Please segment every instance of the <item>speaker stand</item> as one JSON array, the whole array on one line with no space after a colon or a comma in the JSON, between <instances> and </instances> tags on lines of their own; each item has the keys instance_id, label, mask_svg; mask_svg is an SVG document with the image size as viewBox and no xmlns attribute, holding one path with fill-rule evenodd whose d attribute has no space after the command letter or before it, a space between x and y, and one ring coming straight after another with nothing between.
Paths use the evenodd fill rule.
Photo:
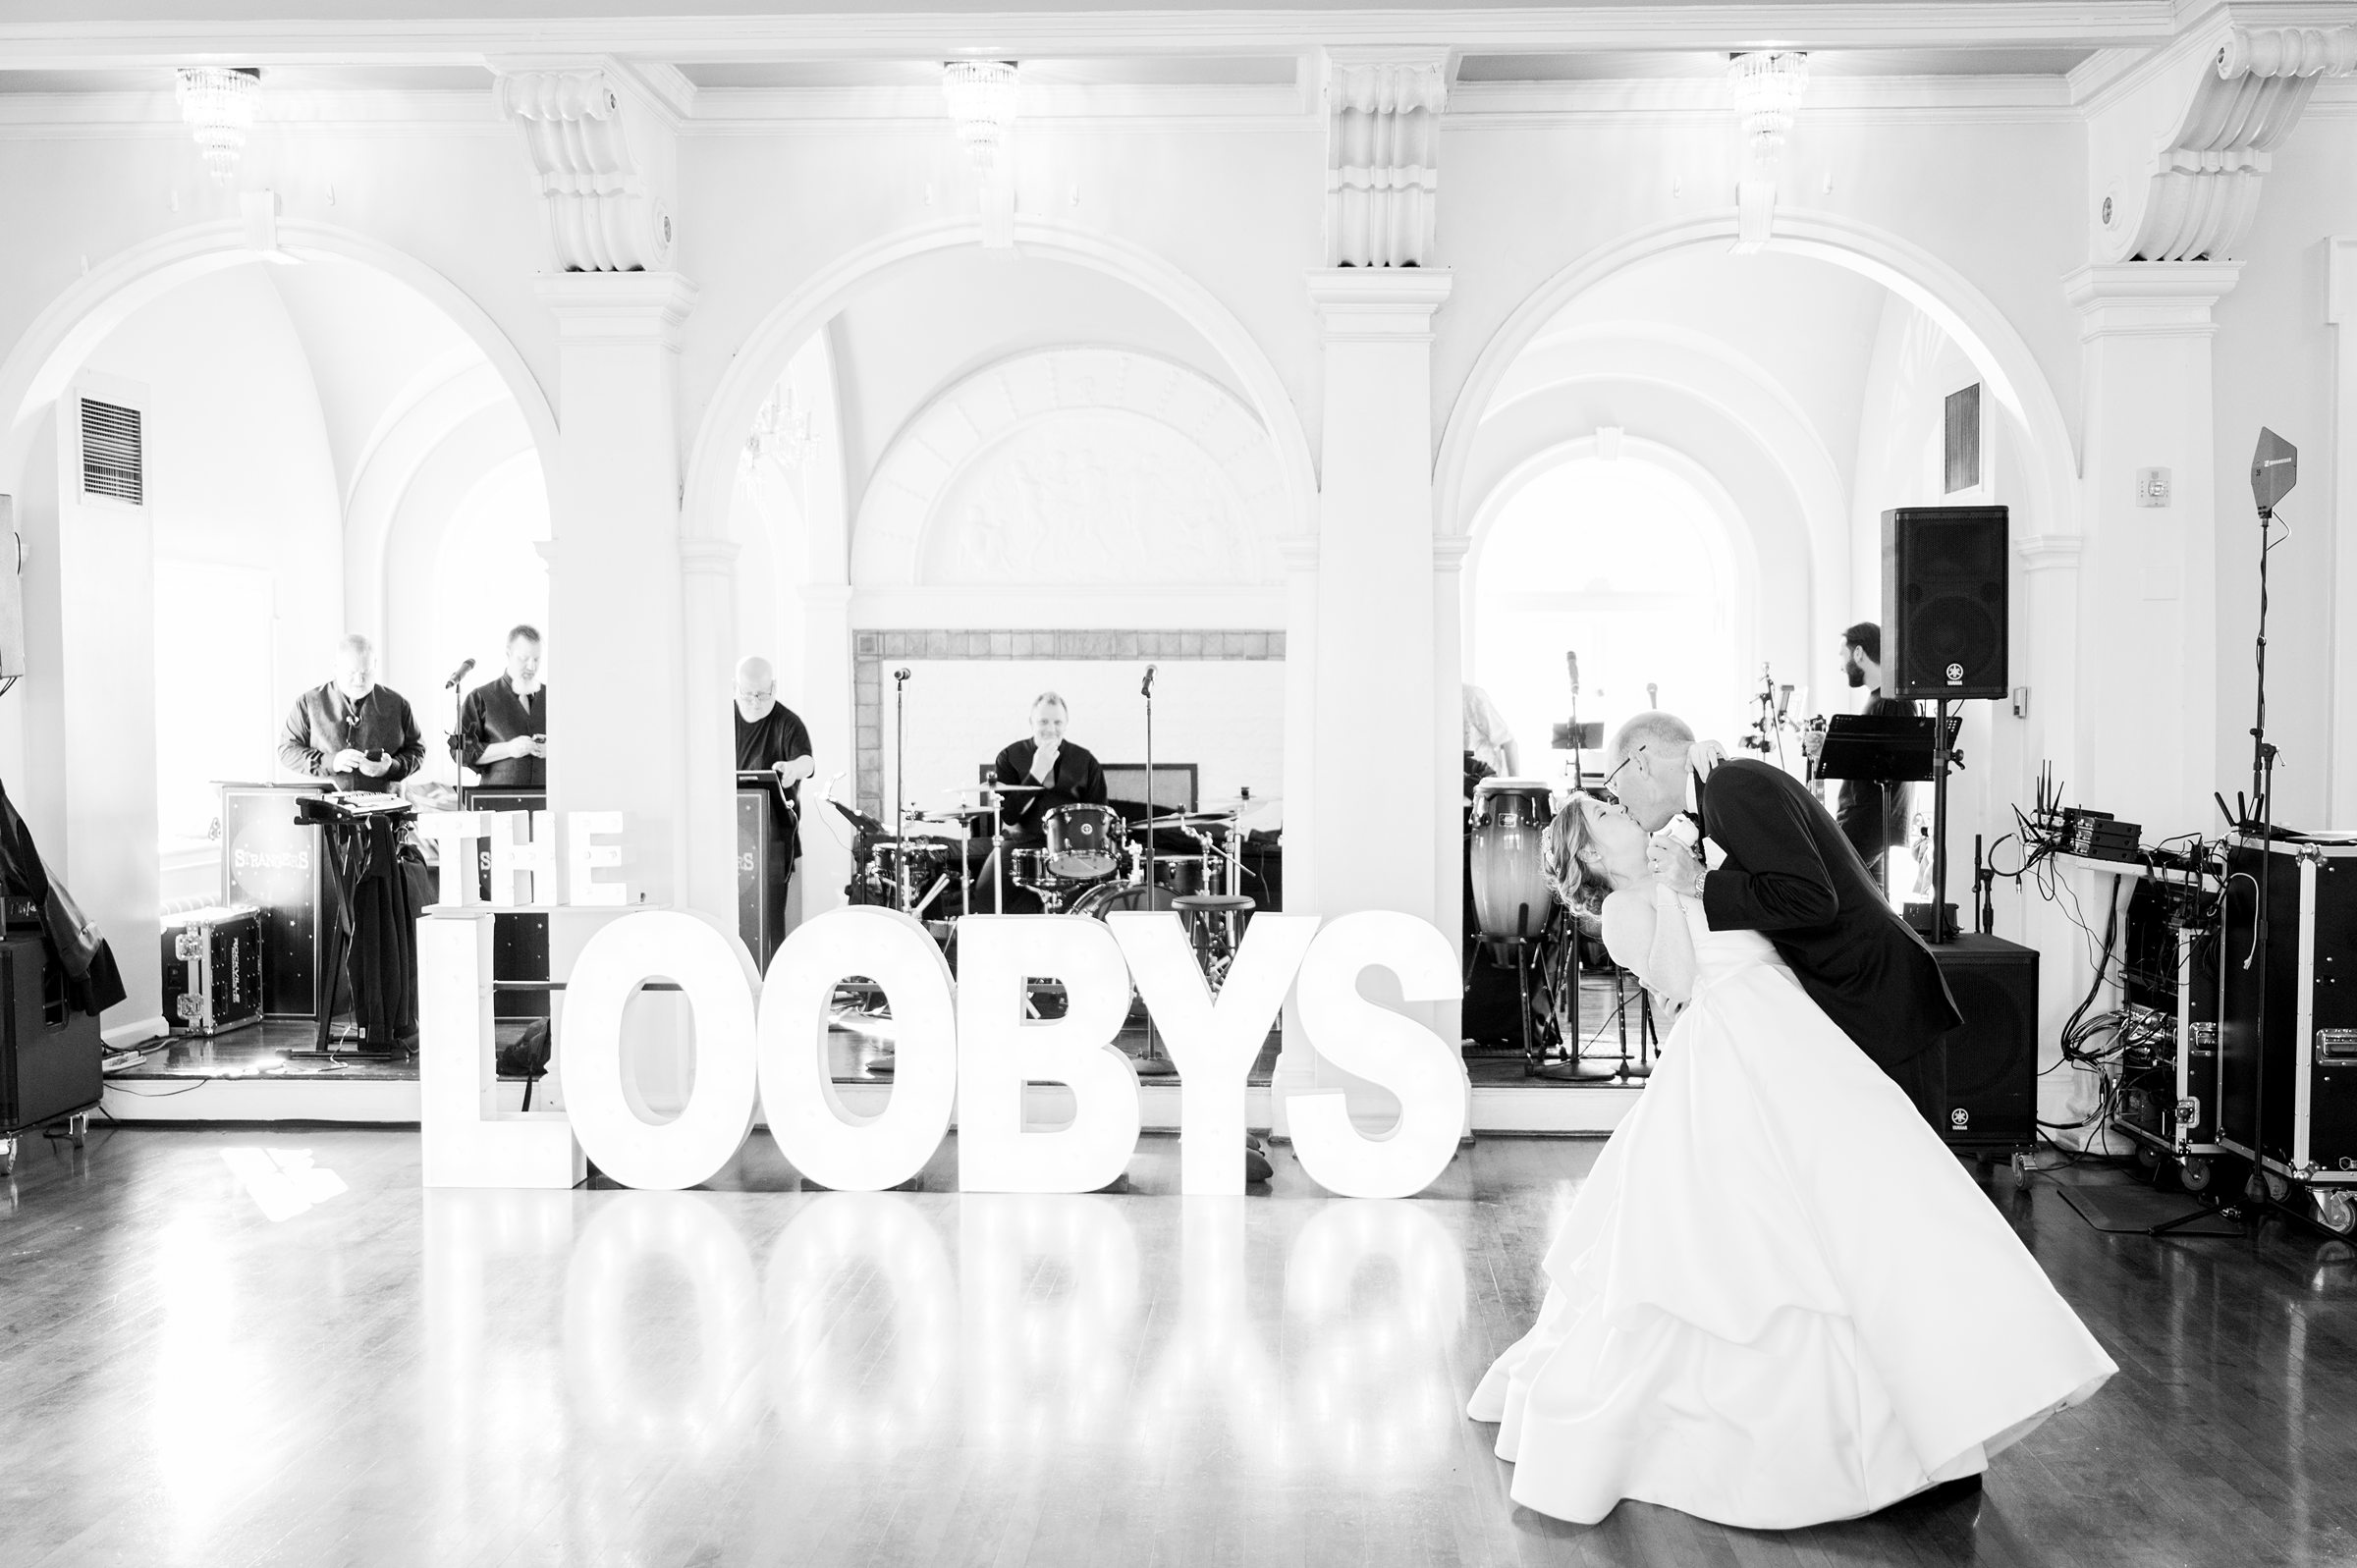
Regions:
<instances>
[{"instance_id":1,"label":"speaker stand","mask_svg":"<svg viewBox=\"0 0 2357 1568\"><path fill-rule=\"evenodd\" d=\"M1947 882L1946 835L1947 829L1947 783L1952 750L1948 736L1948 702L1944 698L1936 700L1933 848L1933 878L1929 944L1936 946L1949 944L1956 934L1947 921L1946 892Z\"/></svg>"}]
</instances>

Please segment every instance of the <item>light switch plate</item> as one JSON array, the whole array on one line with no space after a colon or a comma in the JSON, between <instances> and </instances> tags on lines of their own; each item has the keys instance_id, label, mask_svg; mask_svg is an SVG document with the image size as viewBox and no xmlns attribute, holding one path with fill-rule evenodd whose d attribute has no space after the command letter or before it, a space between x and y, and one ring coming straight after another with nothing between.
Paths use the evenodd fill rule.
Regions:
<instances>
[{"instance_id":1,"label":"light switch plate","mask_svg":"<svg viewBox=\"0 0 2357 1568\"><path fill-rule=\"evenodd\" d=\"M2164 466L2137 469L2135 494L2137 506L2148 508L2168 508L2171 504L2171 471Z\"/></svg>"}]
</instances>

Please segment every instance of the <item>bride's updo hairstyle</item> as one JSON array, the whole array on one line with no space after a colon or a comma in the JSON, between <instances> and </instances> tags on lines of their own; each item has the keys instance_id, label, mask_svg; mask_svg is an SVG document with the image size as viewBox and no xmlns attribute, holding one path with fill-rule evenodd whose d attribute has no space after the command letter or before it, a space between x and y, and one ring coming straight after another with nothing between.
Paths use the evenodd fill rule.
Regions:
<instances>
[{"instance_id":1,"label":"bride's updo hairstyle","mask_svg":"<svg viewBox=\"0 0 2357 1568\"><path fill-rule=\"evenodd\" d=\"M1551 888L1585 927L1594 930L1605 900L1613 890L1605 875L1582 806L1601 797L1576 790L1557 814L1543 838L1543 872Z\"/></svg>"}]
</instances>

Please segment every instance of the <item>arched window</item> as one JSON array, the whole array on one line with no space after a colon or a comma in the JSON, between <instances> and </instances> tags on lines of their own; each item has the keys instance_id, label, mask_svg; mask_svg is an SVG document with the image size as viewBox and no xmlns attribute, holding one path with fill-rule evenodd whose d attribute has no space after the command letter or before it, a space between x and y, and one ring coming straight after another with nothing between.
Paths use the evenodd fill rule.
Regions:
<instances>
[{"instance_id":1,"label":"arched window","mask_svg":"<svg viewBox=\"0 0 2357 1568\"><path fill-rule=\"evenodd\" d=\"M1480 538L1468 607L1470 677L1499 704L1518 743L1523 775L1567 780L1573 757L1552 747L1553 728L1573 716L1566 652L1579 656L1578 719L1602 723L1607 739L1616 725L1648 706L1648 683L1658 688L1658 705L1684 716L1701 734L1732 740L1742 726L1746 672L1738 648L1737 581L1718 509L1686 479L1625 451L1617 460L1579 457L1535 475L1501 506ZM1592 772L1602 759L1592 752L1584 760Z\"/></svg>"}]
</instances>

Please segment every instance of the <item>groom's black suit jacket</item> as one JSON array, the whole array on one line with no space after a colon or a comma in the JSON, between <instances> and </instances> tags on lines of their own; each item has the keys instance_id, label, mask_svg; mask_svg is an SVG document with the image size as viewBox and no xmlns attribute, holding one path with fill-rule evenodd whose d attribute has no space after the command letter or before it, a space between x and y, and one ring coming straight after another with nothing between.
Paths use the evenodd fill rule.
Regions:
<instances>
[{"instance_id":1,"label":"groom's black suit jacket","mask_svg":"<svg viewBox=\"0 0 2357 1568\"><path fill-rule=\"evenodd\" d=\"M1725 864L1711 871L1704 886L1703 906L1711 930L1756 930L1769 938L1820 1007L1877 1063L1889 1069L1933 1046L1962 1021L1930 948L1888 903L1835 820L1801 784L1782 771L1755 760L1729 760L1716 767L1697 790L1704 831L1725 851Z\"/></svg>"}]
</instances>

